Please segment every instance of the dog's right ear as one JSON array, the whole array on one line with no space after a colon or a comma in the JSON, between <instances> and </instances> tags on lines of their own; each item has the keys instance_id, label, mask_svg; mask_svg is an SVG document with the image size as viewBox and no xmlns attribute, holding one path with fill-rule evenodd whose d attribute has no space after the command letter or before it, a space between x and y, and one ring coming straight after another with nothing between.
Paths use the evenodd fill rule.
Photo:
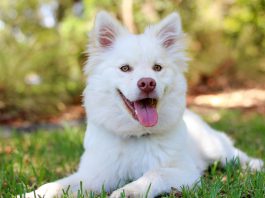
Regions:
<instances>
[{"instance_id":1,"label":"dog's right ear","mask_svg":"<svg viewBox=\"0 0 265 198\"><path fill-rule=\"evenodd\" d=\"M91 43L93 47L99 47L103 49L109 48L109 47L113 46L114 43L117 38L125 33L126 33L126 31L122 25L114 18L111 15L104 11L100 11L96 16L94 27L95 28L91 31L90 38L90 43Z\"/></svg>"}]
</instances>

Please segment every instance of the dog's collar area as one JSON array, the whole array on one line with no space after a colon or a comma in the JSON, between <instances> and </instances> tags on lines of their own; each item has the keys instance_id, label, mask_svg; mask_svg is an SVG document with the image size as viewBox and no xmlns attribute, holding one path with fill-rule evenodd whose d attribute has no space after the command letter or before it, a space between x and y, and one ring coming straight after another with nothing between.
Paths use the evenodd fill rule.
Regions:
<instances>
[{"instance_id":1,"label":"dog's collar area","mask_svg":"<svg viewBox=\"0 0 265 198\"><path fill-rule=\"evenodd\" d=\"M135 135L130 135L129 138L140 138L145 137L149 137L152 135L149 133L145 133L139 136Z\"/></svg>"}]
</instances>

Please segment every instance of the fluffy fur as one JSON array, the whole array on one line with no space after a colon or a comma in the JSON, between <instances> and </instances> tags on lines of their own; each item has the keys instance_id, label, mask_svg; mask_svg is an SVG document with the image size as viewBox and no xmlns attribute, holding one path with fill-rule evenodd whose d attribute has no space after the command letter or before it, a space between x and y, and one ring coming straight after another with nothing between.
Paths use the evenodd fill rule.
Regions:
<instances>
[{"instance_id":1,"label":"fluffy fur","mask_svg":"<svg viewBox=\"0 0 265 198\"><path fill-rule=\"evenodd\" d=\"M255 170L260 170L263 164L261 160L251 158L235 147L231 141L226 135L211 128L194 113L186 109L186 82L183 74L187 67L187 58L185 54L185 36L182 30L180 18L177 13L173 13L157 24L146 28L143 34L137 35L131 34L106 12L100 12L96 18L94 28L91 33L88 51L90 56L84 70L88 76L87 84L84 94L84 104L87 114L87 128L84 143L85 150L77 172L65 178L42 186L36 190L36 194L49 198L61 194L62 190L70 186L70 191L75 195L82 180L84 189L100 192L103 185L113 198L118 197L123 190L127 196L139 197L145 194L150 185L148 197L153 197L164 192L170 192L171 186L180 190L181 186L191 186L198 181L204 170L214 161L219 160L224 165L227 160L238 157L242 166ZM157 108L158 116L158 123L152 127L144 127L129 113L117 90L121 91L126 98L131 101L137 100L142 93L137 86L137 81L144 77L152 77L156 82L155 94L158 100ZM126 64L132 66L132 72L121 72L120 67ZM164 68L159 72L152 70L153 64L159 64ZM26 197L34 197L34 193L28 193Z\"/></svg>"}]
</instances>

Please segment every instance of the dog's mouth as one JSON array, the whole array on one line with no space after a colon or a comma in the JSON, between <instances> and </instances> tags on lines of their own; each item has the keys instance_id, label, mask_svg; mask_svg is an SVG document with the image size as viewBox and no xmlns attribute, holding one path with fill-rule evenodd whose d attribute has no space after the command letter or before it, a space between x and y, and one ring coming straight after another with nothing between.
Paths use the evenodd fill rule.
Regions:
<instances>
[{"instance_id":1,"label":"dog's mouth","mask_svg":"<svg viewBox=\"0 0 265 198\"><path fill-rule=\"evenodd\" d=\"M139 121L139 123L145 127L151 127L156 125L158 121L158 115L156 107L157 107L157 99L155 98L144 98L139 100L133 101L128 100L122 93L119 89L118 92L122 99L129 112L131 113L132 117L138 121Z\"/></svg>"}]
</instances>

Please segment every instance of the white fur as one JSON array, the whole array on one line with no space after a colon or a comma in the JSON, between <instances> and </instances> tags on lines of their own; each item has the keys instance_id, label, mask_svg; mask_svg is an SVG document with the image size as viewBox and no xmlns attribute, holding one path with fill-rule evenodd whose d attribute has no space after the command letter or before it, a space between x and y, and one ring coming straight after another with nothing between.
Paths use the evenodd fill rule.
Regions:
<instances>
[{"instance_id":1,"label":"white fur","mask_svg":"<svg viewBox=\"0 0 265 198\"><path fill-rule=\"evenodd\" d=\"M224 164L228 160L238 156L243 166L249 165L252 170L260 170L263 165L263 161L250 158L244 153L234 147L231 141L226 135L211 128L195 114L185 109L186 85L183 73L186 69L188 60L185 54L185 38L181 28L180 16L174 12L158 24L147 28L143 34L137 35L131 34L126 30L113 18L105 12L101 12L96 16L95 27L91 33L88 51L90 55L85 71L88 76L87 86L84 92L84 103L88 116L87 123L87 129L84 142L85 151L82 157L78 171L66 178L44 185L35 191L36 193L47 198L58 195L70 185L70 191L75 195L82 180L84 189L100 192L103 184L108 192L112 192L111 197L120 197L120 192L125 191L126 195L137 197L143 196L150 185L148 197L153 197L163 192L169 192L172 186L179 189L183 186L191 186L198 181L204 170L214 161L219 160ZM118 88L131 101L136 100L140 93L136 82L143 77L151 77L157 81L156 93L159 99L158 108L159 123L153 127L145 128L129 114L117 91ZM133 67L133 71L124 73L118 68L127 63ZM163 66L162 72L153 72L152 67L156 62ZM26 197L33 197L33 193L28 193Z\"/></svg>"}]
</instances>

